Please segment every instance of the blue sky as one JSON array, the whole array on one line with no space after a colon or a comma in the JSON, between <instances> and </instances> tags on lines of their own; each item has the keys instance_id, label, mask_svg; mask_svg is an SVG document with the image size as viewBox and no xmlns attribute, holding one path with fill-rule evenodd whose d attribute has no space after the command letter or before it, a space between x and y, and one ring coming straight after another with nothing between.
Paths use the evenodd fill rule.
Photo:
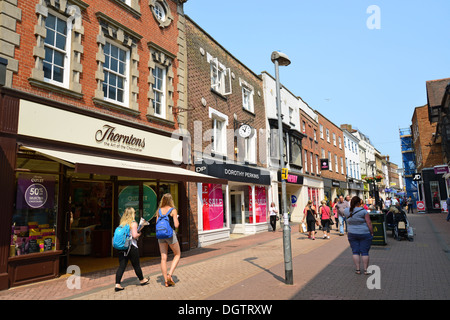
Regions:
<instances>
[{"instance_id":1,"label":"blue sky","mask_svg":"<svg viewBox=\"0 0 450 320\"><path fill-rule=\"evenodd\" d=\"M263 0L189 0L185 5L185 13L238 59L257 74L266 71L274 75L274 67L270 59L271 53L276 50L286 53L292 61L291 65L280 69L281 82L293 93L300 96L312 107L337 124L349 123L370 137L371 141L382 154L390 155L390 159L402 167L400 147L399 129L410 127L414 108L427 104L425 81L450 77L450 0L419 1L415 0L322 0L318 1L290 0L275 1ZM367 22L373 15L366 12L370 5L376 5L380 10L380 29L368 29Z\"/></svg>"}]
</instances>

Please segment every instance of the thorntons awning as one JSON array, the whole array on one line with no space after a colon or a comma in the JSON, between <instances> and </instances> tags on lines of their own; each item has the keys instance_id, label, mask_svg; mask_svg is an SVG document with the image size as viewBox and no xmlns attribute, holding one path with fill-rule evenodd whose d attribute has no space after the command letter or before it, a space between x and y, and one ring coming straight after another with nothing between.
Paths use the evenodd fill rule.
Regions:
<instances>
[{"instance_id":1,"label":"thorntons awning","mask_svg":"<svg viewBox=\"0 0 450 320\"><path fill-rule=\"evenodd\" d=\"M158 179L178 181L223 184L229 183L226 179L219 179L175 166L164 165L142 162L131 161L74 153L34 147L25 146L25 148L36 152L44 156L64 164L74 167L77 173L101 174L108 175L149 179Z\"/></svg>"}]
</instances>

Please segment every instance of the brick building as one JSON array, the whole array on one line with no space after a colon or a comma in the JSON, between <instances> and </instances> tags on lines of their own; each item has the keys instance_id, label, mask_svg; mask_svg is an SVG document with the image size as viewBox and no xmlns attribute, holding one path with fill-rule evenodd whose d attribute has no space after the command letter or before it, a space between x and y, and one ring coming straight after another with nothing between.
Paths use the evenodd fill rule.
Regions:
<instances>
[{"instance_id":1,"label":"brick building","mask_svg":"<svg viewBox=\"0 0 450 320\"><path fill-rule=\"evenodd\" d=\"M348 188L346 176L344 141L344 137L342 129L316 110L315 112L319 117L318 147L320 148L321 169L321 176L324 181L324 197L328 200L332 201L337 197L341 195L347 196L348 192Z\"/></svg>"},{"instance_id":2,"label":"brick building","mask_svg":"<svg viewBox=\"0 0 450 320\"><path fill-rule=\"evenodd\" d=\"M160 255L155 234L155 213L158 201L164 193L170 192L180 213L181 224L178 233L182 250L189 250L189 216L180 212L188 212L186 181L218 183L225 181L195 173L180 166L186 159L186 146L178 136L171 136L174 130L187 127L185 114L180 113L186 106L186 48L183 6L186 1L162 0L104 0L85 2L81 0L45 0L23 1L7 0L0 3L0 54L2 65L6 64L5 81L0 86L0 174L2 178L0 197L0 289L52 278L66 272L69 262L80 266L82 273L84 263L95 264L91 257L111 257L111 235L126 207L134 207L137 216L150 220L150 226L145 228L138 244L141 256Z\"/></svg>"},{"instance_id":3,"label":"brick building","mask_svg":"<svg viewBox=\"0 0 450 320\"><path fill-rule=\"evenodd\" d=\"M189 192L193 197L191 203L191 246L202 246L212 243L229 239L231 233L254 233L267 230L267 217L270 176L267 170L265 109L261 77L251 71L192 20L187 16L186 23L188 74L188 108L186 112L188 119L188 129L191 139L192 158L197 172L228 180L228 185L222 185L206 183L189 184Z\"/></svg>"}]
</instances>

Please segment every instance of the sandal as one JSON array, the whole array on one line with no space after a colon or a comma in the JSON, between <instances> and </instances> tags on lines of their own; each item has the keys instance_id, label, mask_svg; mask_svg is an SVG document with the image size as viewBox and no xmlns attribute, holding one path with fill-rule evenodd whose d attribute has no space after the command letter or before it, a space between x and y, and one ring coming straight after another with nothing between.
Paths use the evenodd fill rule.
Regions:
<instances>
[{"instance_id":1,"label":"sandal","mask_svg":"<svg viewBox=\"0 0 450 320\"><path fill-rule=\"evenodd\" d=\"M175 282L173 280L171 275L168 275L168 278L166 282L164 283L166 283L166 287L171 286L175 286Z\"/></svg>"},{"instance_id":2,"label":"sandal","mask_svg":"<svg viewBox=\"0 0 450 320\"><path fill-rule=\"evenodd\" d=\"M361 274L361 271L359 270L355 270L355 273L359 275Z\"/></svg>"},{"instance_id":3,"label":"sandal","mask_svg":"<svg viewBox=\"0 0 450 320\"><path fill-rule=\"evenodd\" d=\"M364 275L370 275L373 274L366 271L368 270L364 270Z\"/></svg>"}]
</instances>

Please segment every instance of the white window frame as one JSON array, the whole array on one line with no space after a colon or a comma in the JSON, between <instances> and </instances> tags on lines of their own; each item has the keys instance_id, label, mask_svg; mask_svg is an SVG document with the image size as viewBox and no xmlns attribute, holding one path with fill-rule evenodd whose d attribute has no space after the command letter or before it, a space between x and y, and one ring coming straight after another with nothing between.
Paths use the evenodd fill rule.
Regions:
<instances>
[{"instance_id":1,"label":"white window frame","mask_svg":"<svg viewBox=\"0 0 450 320\"><path fill-rule=\"evenodd\" d=\"M307 158L308 153L306 149L305 151L304 164L304 172L308 172L308 156Z\"/></svg>"},{"instance_id":2,"label":"white window frame","mask_svg":"<svg viewBox=\"0 0 450 320\"><path fill-rule=\"evenodd\" d=\"M167 72L166 68L158 64L156 64L154 69L152 71L153 76L155 79L152 89L154 92L153 106L154 108L154 115L165 119L166 117L166 98L167 100L166 94L166 90L167 82L166 84L167 76ZM162 72L161 79L162 85L160 89L156 88L157 80L158 79L155 74L156 70L161 70ZM158 93L162 96L160 103L160 113L157 112L156 103L156 93Z\"/></svg>"},{"instance_id":3,"label":"white window frame","mask_svg":"<svg viewBox=\"0 0 450 320\"><path fill-rule=\"evenodd\" d=\"M329 170L332 171L333 171L332 166L332 156L330 150L328 153L329 166Z\"/></svg>"},{"instance_id":4,"label":"white window frame","mask_svg":"<svg viewBox=\"0 0 450 320\"><path fill-rule=\"evenodd\" d=\"M227 134L226 134L228 123L229 125L228 116L212 108L209 108L209 117L212 121L212 133L211 137L213 141L211 145L211 151L217 154L226 155L227 149ZM217 145L218 141L216 137L220 136L222 143L220 147ZM217 124L220 122L223 123L222 127L220 128L221 132L218 132L218 128Z\"/></svg>"},{"instance_id":5,"label":"white window frame","mask_svg":"<svg viewBox=\"0 0 450 320\"><path fill-rule=\"evenodd\" d=\"M231 95L232 93L231 72L230 68L226 68L223 64L218 61L218 58L213 58L208 52L207 56L207 60L211 66L211 88L218 93L224 96ZM226 90L226 81L227 77L229 81L229 91Z\"/></svg>"},{"instance_id":6,"label":"white window frame","mask_svg":"<svg viewBox=\"0 0 450 320\"><path fill-rule=\"evenodd\" d=\"M129 100L130 88L129 90L130 76L130 50L127 48L116 43L112 41L107 41L105 42L111 46L114 46L123 51L125 51L125 60L124 81L124 85L123 102L116 99L112 99L108 97L104 96L104 100L116 104L120 105L124 107L129 107L130 103ZM116 75L117 76L122 76L117 71L109 69L110 68L105 68L105 64L103 64L103 73L108 72ZM107 58L105 53L105 62ZM106 82L104 78L103 83Z\"/></svg>"},{"instance_id":7,"label":"white window frame","mask_svg":"<svg viewBox=\"0 0 450 320\"><path fill-rule=\"evenodd\" d=\"M338 137L339 147L341 150L342 148L342 140L340 136Z\"/></svg>"},{"instance_id":8,"label":"white window frame","mask_svg":"<svg viewBox=\"0 0 450 320\"><path fill-rule=\"evenodd\" d=\"M344 170L343 159L344 158L340 157L341 167L341 174L345 175L344 174Z\"/></svg>"},{"instance_id":9,"label":"white window frame","mask_svg":"<svg viewBox=\"0 0 450 320\"><path fill-rule=\"evenodd\" d=\"M62 82L57 81L49 78L44 77L44 81L60 87L69 88L70 82L70 74L71 70L70 65L72 34L73 27L72 20L60 14L53 11L49 11L48 15L55 16L56 21L61 20L66 23L66 33L65 35L66 39L65 50L62 50L56 47L57 46L50 45L44 42L44 51L46 47L50 48L50 49L64 54L64 58L63 63L64 65L62 69L64 73ZM52 78L53 76L53 68L54 64L52 62ZM56 40L56 33L55 35L55 42ZM43 62L45 64L45 58Z\"/></svg>"},{"instance_id":10,"label":"white window frame","mask_svg":"<svg viewBox=\"0 0 450 320\"><path fill-rule=\"evenodd\" d=\"M242 85L242 94L243 108L248 111L254 113L254 89L249 87L250 86Z\"/></svg>"},{"instance_id":11,"label":"white window frame","mask_svg":"<svg viewBox=\"0 0 450 320\"><path fill-rule=\"evenodd\" d=\"M324 139L323 125L320 125L320 138L323 139Z\"/></svg>"},{"instance_id":12,"label":"white window frame","mask_svg":"<svg viewBox=\"0 0 450 320\"><path fill-rule=\"evenodd\" d=\"M316 159L316 174L318 175L320 173L319 168L319 156L317 155L315 155Z\"/></svg>"},{"instance_id":13,"label":"white window frame","mask_svg":"<svg viewBox=\"0 0 450 320\"><path fill-rule=\"evenodd\" d=\"M256 134L251 134L253 135L245 139L244 142L244 149L245 151L244 160L248 162L253 164L256 163ZM256 130L254 129L252 128L252 130Z\"/></svg>"},{"instance_id":14,"label":"white window frame","mask_svg":"<svg viewBox=\"0 0 450 320\"><path fill-rule=\"evenodd\" d=\"M326 139L329 144L330 142L330 133L329 129L326 129L326 138L328 139Z\"/></svg>"},{"instance_id":15,"label":"white window frame","mask_svg":"<svg viewBox=\"0 0 450 320\"><path fill-rule=\"evenodd\" d=\"M158 20L162 21L162 22L166 21L167 17L167 13L163 5L158 1L156 1L153 9L154 13ZM131 1L129 0L124 0L127 1Z\"/></svg>"},{"instance_id":16,"label":"white window frame","mask_svg":"<svg viewBox=\"0 0 450 320\"><path fill-rule=\"evenodd\" d=\"M333 145L336 146L336 134L334 133L332 134L333 138Z\"/></svg>"}]
</instances>

